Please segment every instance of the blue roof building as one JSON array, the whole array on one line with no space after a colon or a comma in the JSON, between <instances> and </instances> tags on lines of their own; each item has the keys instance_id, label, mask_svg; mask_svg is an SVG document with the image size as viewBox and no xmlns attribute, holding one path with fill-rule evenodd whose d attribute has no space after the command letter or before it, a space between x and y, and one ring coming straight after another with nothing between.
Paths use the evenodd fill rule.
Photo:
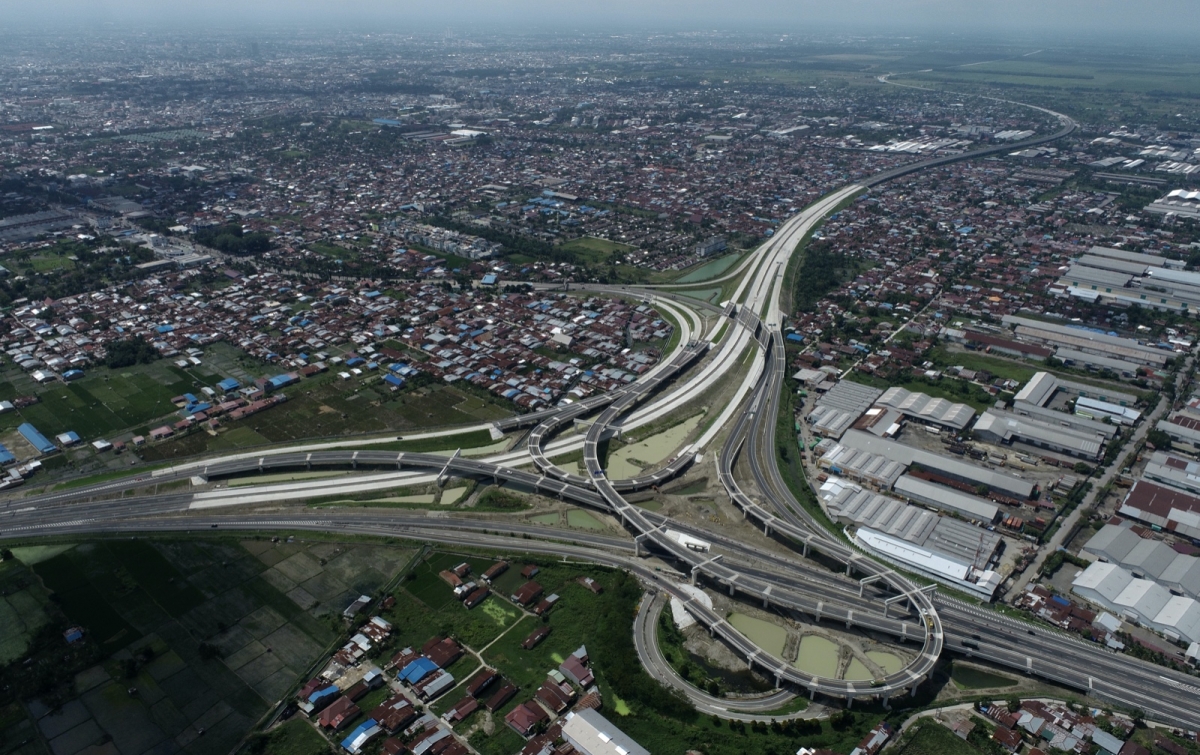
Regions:
<instances>
[{"instance_id":1,"label":"blue roof building","mask_svg":"<svg viewBox=\"0 0 1200 755\"><path fill-rule=\"evenodd\" d=\"M399 679L410 684L416 684L428 674L438 670L438 666L431 660L425 657L420 657L406 665L400 672L398 676Z\"/></svg>"},{"instance_id":2,"label":"blue roof building","mask_svg":"<svg viewBox=\"0 0 1200 755\"><path fill-rule=\"evenodd\" d=\"M6 447L2 444L0 444L0 465L5 465L14 463L16 459L15 455Z\"/></svg>"},{"instance_id":3,"label":"blue roof building","mask_svg":"<svg viewBox=\"0 0 1200 755\"><path fill-rule=\"evenodd\" d=\"M78 369L72 369L64 372L62 375L63 381L72 381L84 377L84 372Z\"/></svg>"},{"instance_id":4,"label":"blue roof building","mask_svg":"<svg viewBox=\"0 0 1200 755\"><path fill-rule=\"evenodd\" d=\"M42 454L47 454L52 453L58 450L56 446L46 438L30 423L23 423L18 428L19 434L36 449Z\"/></svg>"},{"instance_id":5,"label":"blue roof building","mask_svg":"<svg viewBox=\"0 0 1200 755\"><path fill-rule=\"evenodd\" d=\"M218 388L227 393L237 390L240 386L240 382L233 378L227 378L220 381L217 385Z\"/></svg>"},{"instance_id":6,"label":"blue roof building","mask_svg":"<svg viewBox=\"0 0 1200 755\"><path fill-rule=\"evenodd\" d=\"M498 280L498 275L489 273L483 276L481 280L481 285L489 286L496 285Z\"/></svg>"},{"instance_id":7,"label":"blue roof building","mask_svg":"<svg viewBox=\"0 0 1200 755\"><path fill-rule=\"evenodd\" d=\"M403 379L393 374L384 374L383 381L388 384L396 388L404 387L405 382Z\"/></svg>"},{"instance_id":8,"label":"blue roof building","mask_svg":"<svg viewBox=\"0 0 1200 755\"><path fill-rule=\"evenodd\" d=\"M308 702L314 704L323 699L331 696L338 695L342 692L335 686L331 686L326 688L315 691L308 697Z\"/></svg>"},{"instance_id":9,"label":"blue roof building","mask_svg":"<svg viewBox=\"0 0 1200 755\"><path fill-rule=\"evenodd\" d=\"M353 755L357 755L362 750L363 746L373 738L383 732L382 730L374 719L368 719L354 729L340 744L345 750Z\"/></svg>"}]
</instances>

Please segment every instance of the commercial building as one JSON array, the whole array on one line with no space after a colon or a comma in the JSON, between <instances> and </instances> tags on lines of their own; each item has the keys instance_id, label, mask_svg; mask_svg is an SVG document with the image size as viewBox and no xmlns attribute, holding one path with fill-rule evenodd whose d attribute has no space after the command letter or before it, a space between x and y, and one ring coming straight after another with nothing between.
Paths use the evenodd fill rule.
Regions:
<instances>
[{"instance_id":1,"label":"commercial building","mask_svg":"<svg viewBox=\"0 0 1200 755\"><path fill-rule=\"evenodd\" d=\"M951 402L942 398L935 398L920 392L911 392L901 387L892 387L883 393L876 401L876 405L886 407L907 418L927 425L959 432L967 427L975 415L975 409L965 404Z\"/></svg>"},{"instance_id":2,"label":"commercial building","mask_svg":"<svg viewBox=\"0 0 1200 755\"><path fill-rule=\"evenodd\" d=\"M1053 426L1056 425L1087 434L1100 435L1107 439L1113 438L1117 433L1119 428L1112 424L1102 422L1075 414L1049 409L1029 403L1014 401L1011 409L1012 413L1030 418Z\"/></svg>"},{"instance_id":3,"label":"commercial building","mask_svg":"<svg viewBox=\"0 0 1200 755\"><path fill-rule=\"evenodd\" d=\"M938 454L891 440L883 439L862 431L852 429L844 434L840 442L844 446L883 456L908 467L916 463L925 470L972 487L985 486L990 490L1018 500L1030 500L1038 488L1033 483L1009 473L992 470L962 460L950 454Z\"/></svg>"},{"instance_id":4,"label":"commercial building","mask_svg":"<svg viewBox=\"0 0 1200 755\"><path fill-rule=\"evenodd\" d=\"M1040 407L1044 407L1050 402L1058 388L1057 378L1049 372L1039 371L1014 395L1014 402L1022 402Z\"/></svg>"},{"instance_id":5,"label":"commercial building","mask_svg":"<svg viewBox=\"0 0 1200 755\"><path fill-rule=\"evenodd\" d=\"M1172 455L1164 451L1157 451L1152 454L1143 471L1143 477L1194 494L1200 494L1200 462L1198 462Z\"/></svg>"},{"instance_id":6,"label":"commercial building","mask_svg":"<svg viewBox=\"0 0 1200 755\"><path fill-rule=\"evenodd\" d=\"M56 452L58 448L35 428L31 423L23 423L17 427L19 434L28 442L41 454L48 454Z\"/></svg>"},{"instance_id":7,"label":"commercial building","mask_svg":"<svg viewBox=\"0 0 1200 755\"><path fill-rule=\"evenodd\" d=\"M1200 558L1177 551L1161 541L1141 537L1126 523L1119 524L1111 523L1101 528L1081 549L1104 562L1115 564L1131 572L1134 577L1153 580L1175 594L1200 598Z\"/></svg>"},{"instance_id":8,"label":"commercial building","mask_svg":"<svg viewBox=\"0 0 1200 755\"><path fill-rule=\"evenodd\" d=\"M880 455L843 446L839 444L835 444L818 459L818 466L828 472L866 483L882 490L890 489L905 471L905 465Z\"/></svg>"},{"instance_id":9,"label":"commercial building","mask_svg":"<svg viewBox=\"0 0 1200 755\"><path fill-rule=\"evenodd\" d=\"M1164 587L1150 580L1136 578L1130 571L1111 563L1095 562L1073 579L1072 590L1081 597L1126 619L1160 632L1176 641L1195 642L1200 640L1200 603L1191 597L1173 595Z\"/></svg>"},{"instance_id":10,"label":"commercial building","mask_svg":"<svg viewBox=\"0 0 1200 755\"><path fill-rule=\"evenodd\" d=\"M1093 354L1065 347L1059 347L1054 352L1054 357L1062 361L1065 366L1072 367L1081 366L1092 371L1109 370L1124 378L1131 379L1137 376L1137 365L1127 361L1111 358L1103 355Z\"/></svg>"},{"instance_id":11,"label":"commercial building","mask_svg":"<svg viewBox=\"0 0 1200 755\"><path fill-rule=\"evenodd\" d=\"M837 439L876 402L883 392L879 389L846 380L842 380L822 396L805 420L810 423L815 434Z\"/></svg>"},{"instance_id":12,"label":"commercial building","mask_svg":"<svg viewBox=\"0 0 1200 755\"><path fill-rule=\"evenodd\" d=\"M1144 479L1135 482L1116 513L1200 542L1200 498L1178 490L1153 483Z\"/></svg>"},{"instance_id":13,"label":"commercial building","mask_svg":"<svg viewBox=\"0 0 1200 755\"><path fill-rule=\"evenodd\" d=\"M989 567L1002 541L995 533L950 517L939 516L923 508L872 492L840 479L831 479L821 486L819 495L833 518L856 525L855 542L890 561L915 569L930 577L989 599L1001 580Z\"/></svg>"},{"instance_id":14,"label":"commercial building","mask_svg":"<svg viewBox=\"0 0 1200 755\"><path fill-rule=\"evenodd\" d=\"M984 599L990 601L1003 578L992 570L977 570L950 559L930 549L914 545L903 540L861 526L854 533L855 544L889 562Z\"/></svg>"},{"instance_id":15,"label":"commercial building","mask_svg":"<svg viewBox=\"0 0 1200 755\"><path fill-rule=\"evenodd\" d=\"M1123 425L1130 426L1134 424L1140 419L1141 413L1134 409L1087 397L1079 397L1075 403L1075 414L1092 419L1108 418L1114 422Z\"/></svg>"},{"instance_id":16,"label":"commercial building","mask_svg":"<svg viewBox=\"0 0 1200 755\"><path fill-rule=\"evenodd\" d=\"M1009 414L1004 414L989 410L982 415L973 428L974 434L982 440L993 443L1010 445L1016 442L1081 459L1093 461L1099 458L1105 441L1103 436L1083 433L1067 428L1050 425L1030 418Z\"/></svg>"},{"instance_id":17,"label":"commercial building","mask_svg":"<svg viewBox=\"0 0 1200 755\"><path fill-rule=\"evenodd\" d=\"M1063 346L1087 353L1093 353L1118 358L1136 365L1156 369L1162 368L1173 353L1153 346L1142 344L1135 340L1086 328L1061 325L1013 315L1005 315L1002 319L1004 325L1012 328L1019 339L1058 347Z\"/></svg>"},{"instance_id":18,"label":"commercial building","mask_svg":"<svg viewBox=\"0 0 1200 755\"><path fill-rule=\"evenodd\" d=\"M1152 203L1144 208L1146 212L1165 215L1170 215L1196 219L1200 219L1200 191L1191 191L1183 189L1174 189L1164 197Z\"/></svg>"},{"instance_id":19,"label":"commercial building","mask_svg":"<svg viewBox=\"0 0 1200 755\"><path fill-rule=\"evenodd\" d=\"M638 744L594 709L584 709L566 714L562 729L562 737L582 755L650 755L649 751Z\"/></svg>"},{"instance_id":20,"label":"commercial building","mask_svg":"<svg viewBox=\"0 0 1200 755\"><path fill-rule=\"evenodd\" d=\"M1187 412L1177 411L1172 413L1165 419L1161 420L1156 424L1156 428L1168 434L1174 444L1200 449L1200 419Z\"/></svg>"},{"instance_id":21,"label":"commercial building","mask_svg":"<svg viewBox=\"0 0 1200 755\"><path fill-rule=\"evenodd\" d=\"M970 520L974 520L988 524L994 524L999 518L999 508L994 504L980 497L971 495L909 475L904 475L895 483L894 490L897 495L910 501L951 512Z\"/></svg>"}]
</instances>

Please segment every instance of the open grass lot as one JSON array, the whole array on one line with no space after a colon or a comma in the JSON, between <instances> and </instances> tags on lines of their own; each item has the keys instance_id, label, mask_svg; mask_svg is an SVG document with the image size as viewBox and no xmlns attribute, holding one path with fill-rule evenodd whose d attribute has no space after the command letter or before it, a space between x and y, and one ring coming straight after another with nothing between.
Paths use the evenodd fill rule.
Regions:
<instances>
[{"instance_id":1,"label":"open grass lot","mask_svg":"<svg viewBox=\"0 0 1200 755\"><path fill-rule=\"evenodd\" d=\"M583 237L561 244L560 249L574 253L578 260L591 264L606 263L610 257L616 254L623 254L635 250L635 247L625 244L595 237Z\"/></svg>"},{"instance_id":2,"label":"open grass lot","mask_svg":"<svg viewBox=\"0 0 1200 755\"><path fill-rule=\"evenodd\" d=\"M284 697L343 630L339 612L360 593L375 593L411 560L413 549L357 543L248 541L181 539L155 541L114 539L76 545L14 549L19 560L4 565L0 580L26 569L52 592L57 621L84 626L88 637L79 647L92 653L70 670L50 695L29 701L29 709L53 755L133 755L186 752L198 755L225 755L242 739L274 702ZM309 753L303 737L290 731L270 751ZM47 651L62 655L60 637Z\"/></svg>"},{"instance_id":3,"label":"open grass lot","mask_svg":"<svg viewBox=\"0 0 1200 755\"><path fill-rule=\"evenodd\" d=\"M899 755L966 755L981 752L968 742L958 738L954 733L936 721L927 719L914 726L914 731L905 741L901 747L892 749Z\"/></svg>"},{"instance_id":4,"label":"open grass lot","mask_svg":"<svg viewBox=\"0 0 1200 755\"><path fill-rule=\"evenodd\" d=\"M1172 57L1155 60L1143 58L1105 58L1098 55L1083 56L1045 51L1036 55L950 68L940 68L907 76L917 80L962 83L991 83L1046 88L1106 91L1129 93L1155 93L1200 96L1200 62L1179 60Z\"/></svg>"},{"instance_id":5,"label":"open grass lot","mask_svg":"<svg viewBox=\"0 0 1200 755\"><path fill-rule=\"evenodd\" d=\"M512 414L511 407L448 385L437 385L395 392L389 391L376 373L344 382L331 373L301 383L289 392L286 403L227 425L214 436L201 431L146 447L140 453L147 461L176 459L203 453L312 438L389 431L402 431L476 423Z\"/></svg>"},{"instance_id":6,"label":"open grass lot","mask_svg":"<svg viewBox=\"0 0 1200 755\"><path fill-rule=\"evenodd\" d=\"M1031 365L1027 367L1020 364L970 351L951 351L942 346L933 348L929 358L940 368L958 366L977 371L985 371L996 377L1016 380L1024 384L1038 371L1037 367Z\"/></svg>"},{"instance_id":7,"label":"open grass lot","mask_svg":"<svg viewBox=\"0 0 1200 755\"><path fill-rule=\"evenodd\" d=\"M262 736L262 742L255 742L255 747L262 746L261 755L326 755L329 751L329 743L308 723L299 719L293 719Z\"/></svg>"},{"instance_id":8,"label":"open grass lot","mask_svg":"<svg viewBox=\"0 0 1200 755\"><path fill-rule=\"evenodd\" d=\"M983 389L964 380L948 377L944 377L933 383L920 379L912 379L896 382L874 375L855 371L848 378L849 380L885 390L894 386L902 387L912 392L920 392L935 397L966 404L972 407L981 414L994 404L995 399Z\"/></svg>"}]
</instances>

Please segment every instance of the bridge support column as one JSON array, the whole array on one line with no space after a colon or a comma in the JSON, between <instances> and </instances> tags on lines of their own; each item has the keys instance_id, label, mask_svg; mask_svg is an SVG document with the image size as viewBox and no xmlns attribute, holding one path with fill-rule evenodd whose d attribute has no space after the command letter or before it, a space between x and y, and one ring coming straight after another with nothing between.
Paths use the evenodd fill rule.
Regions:
<instances>
[{"instance_id":1,"label":"bridge support column","mask_svg":"<svg viewBox=\"0 0 1200 755\"><path fill-rule=\"evenodd\" d=\"M728 586L728 592L730 597L733 597L735 592L735 587L733 582L731 581Z\"/></svg>"},{"instance_id":2,"label":"bridge support column","mask_svg":"<svg viewBox=\"0 0 1200 755\"><path fill-rule=\"evenodd\" d=\"M848 695L846 703L846 709L849 710L851 709L855 698L853 695Z\"/></svg>"},{"instance_id":3,"label":"bridge support column","mask_svg":"<svg viewBox=\"0 0 1200 755\"><path fill-rule=\"evenodd\" d=\"M852 571L852 564L847 562L846 567L845 574L846 576L850 576Z\"/></svg>"},{"instance_id":4,"label":"bridge support column","mask_svg":"<svg viewBox=\"0 0 1200 755\"><path fill-rule=\"evenodd\" d=\"M914 683L910 691L909 697L914 697L917 693L920 683L924 681L924 676L918 682Z\"/></svg>"},{"instance_id":5,"label":"bridge support column","mask_svg":"<svg viewBox=\"0 0 1200 755\"><path fill-rule=\"evenodd\" d=\"M847 613L846 624L847 630L853 626L853 610L848 610Z\"/></svg>"},{"instance_id":6,"label":"bridge support column","mask_svg":"<svg viewBox=\"0 0 1200 755\"><path fill-rule=\"evenodd\" d=\"M809 546L808 542L804 542L802 551L803 557L807 558L809 554Z\"/></svg>"},{"instance_id":7,"label":"bridge support column","mask_svg":"<svg viewBox=\"0 0 1200 755\"><path fill-rule=\"evenodd\" d=\"M816 690L815 686L809 688L809 693L810 701L815 700Z\"/></svg>"},{"instance_id":8,"label":"bridge support column","mask_svg":"<svg viewBox=\"0 0 1200 755\"><path fill-rule=\"evenodd\" d=\"M885 710L891 710L889 699L890 701L890 694L884 694L881 699L881 703Z\"/></svg>"}]
</instances>

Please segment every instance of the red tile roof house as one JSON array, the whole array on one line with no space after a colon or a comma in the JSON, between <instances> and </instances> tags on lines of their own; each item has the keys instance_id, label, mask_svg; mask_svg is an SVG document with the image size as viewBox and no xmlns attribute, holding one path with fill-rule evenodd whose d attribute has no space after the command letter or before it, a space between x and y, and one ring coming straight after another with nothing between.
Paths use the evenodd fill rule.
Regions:
<instances>
[{"instance_id":1,"label":"red tile roof house","mask_svg":"<svg viewBox=\"0 0 1200 755\"><path fill-rule=\"evenodd\" d=\"M523 606L528 605L541 596L543 592L542 586L535 582L531 581L526 583L510 596L513 602Z\"/></svg>"},{"instance_id":2,"label":"red tile roof house","mask_svg":"<svg viewBox=\"0 0 1200 755\"><path fill-rule=\"evenodd\" d=\"M1022 744L1023 740L1021 735L1017 732L1002 726L998 726L993 733L993 739L1012 752L1016 752Z\"/></svg>"},{"instance_id":3,"label":"red tile roof house","mask_svg":"<svg viewBox=\"0 0 1200 755\"><path fill-rule=\"evenodd\" d=\"M319 722L321 727L339 731L349 724L353 719L359 715L360 710L348 697L342 696L322 711L319 718Z\"/></svg>"},{"instance_id":4,"label":"red tile roof house","mask_svg":"<svg viewBox=\"0 0 1200 755\"><path fill-rule=\"evenodd\" d=\"M540 723L549 721L551 717L538 705L533 700L519 705L504 717L506 724L523 737L528 737Z\"/></svg>"}]
</instances>

